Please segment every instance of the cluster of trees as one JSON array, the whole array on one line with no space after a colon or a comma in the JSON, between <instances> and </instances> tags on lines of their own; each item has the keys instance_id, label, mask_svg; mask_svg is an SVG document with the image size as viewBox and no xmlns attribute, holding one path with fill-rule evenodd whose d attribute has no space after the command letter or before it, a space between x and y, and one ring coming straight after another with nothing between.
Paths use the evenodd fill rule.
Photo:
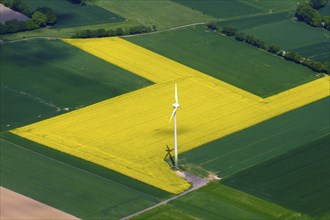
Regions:
<instances>
[{"instance_id":1,"label":"cluster of trees","mask_svg":"<svg viewBox=\"0 0 330 220\"><path fill-rule=\"evenodd\" d=\"M295 63L303 65L311 69L316 72L324 72L330 74L330 68L324 64L320 62L310 60L310 59L302 57L299 53L293 52L287 52L281 51L281 53L280 55L284 57L287 60L295 62Z\"/></svg>"},{"instance_id":2,"label":"cluster of trees","mask_svg":"<svg viewBox=\"0 0 330 220\"><path fill-rule=\"evenodd\" d=\"M152 27L148 27L141 25L139 26L134 26L127 29L119 28L118 28L114 30L112 29L108 30L102 29L92 30L86 29L88 30L83 30L73 35L72 38L92 38L109 37L114 36L131 35L143 33L148 33L154 31L156 31L156 27L154 24Z\"/></svg>"},{"instance_id":3,"label":"cluster of trees","mask_svg":"<svg viewBox=\"0 0 330 220\"><path fill-rule=\"evenodd\" d=\"M20 0L0 0L0 4L1 3L8 7L25 15L31 18L25 21L18 21L17 19L13 19L5 22L4 24L0 24L0 34L6 34L19 32L31 30L46 26L47 25L54 25L56 22L57 18L53 10L47 7L40 7L35 10L36 11L31 12L26 4Z\"/></svg>"},{"instance_id":4,"label":"cluster of trees","mask_svg":"<svg viewBox=\"0 0 330 220\"><path fill-rule=\"evenodd\" d=\"M31 30L38 28L38 25L35 24L32 19L31 19L24 21L19 21L16 19L11 19L13 20L6 21L4 24L0 23L0 34L7 34L19 32Z\"/></svg>"},{"instance_id":5,"label":"cluster of trees","mask_svg":"<svg viewBox=\"0 0 330 220\"><path fill-rule=\"evenodd\" d=\"M86 0L67 0L73 4L86 5Z\"/></svg>"},{"instance_id":6,"label":"cluster of trees","mask_svg":"<svg viewBox=\"0 0 330 220\"><path fill-rule=\"evenodd\" d=\"M310 2L308 3L302 3L298 5L295 14L296 18L300 21L303 21L308 24L314 27L323 27L330 31L330 16L326 16L322 17L319 12L318 10L323 7L328 3L328 0L310 0Z\"/></svg>"},{"instance_id":7,"label":"cluster of trees","mask_svg":"<svg viewBox=\"0 0 330 220\"><path fill-rule=\"evenodd\" d=\"M273 45L267 46L265 42L261 40L250 35L247 35L241 32L239 32L236 28L228 26L229 27L224 27L220 29L216 24L208 24L207 27L211 30L218 32L220 31L221 33L227 35L225 36L233 37L237 40L243 42L244 42L253 46L285 58L287 60L292 61L298 64L303 65L311 69L316 72L323 72L329 74L330 74L330 62L323 63L315 61L313 61L307 58L305 58L298 53L294 52L287 52L283 51L280 47Z\"/></svg>"}]
</instances>

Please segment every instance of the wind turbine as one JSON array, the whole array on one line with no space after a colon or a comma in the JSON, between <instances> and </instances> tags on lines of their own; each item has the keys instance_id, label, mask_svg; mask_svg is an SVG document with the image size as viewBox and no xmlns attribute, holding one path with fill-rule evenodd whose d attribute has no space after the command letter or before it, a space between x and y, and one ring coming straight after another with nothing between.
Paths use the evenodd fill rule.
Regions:
<instances>
[{"instance_id":1,"label":"wind turbine","mask_svg":"<svg viewBox=\"0 0 330 220\"><path fill-rule=\"evenodd\" d=\"M174 145L175 161L174 166L177 170L178 168L178 150L177 137L177 133L176 116L176 112L177 110L180 106L178 102L178 95L177 88L177 84L175 84L175 103L173 104L172 105L174 109L169 121L170 122L174 116Z\"/></svg>"}]
</instances>

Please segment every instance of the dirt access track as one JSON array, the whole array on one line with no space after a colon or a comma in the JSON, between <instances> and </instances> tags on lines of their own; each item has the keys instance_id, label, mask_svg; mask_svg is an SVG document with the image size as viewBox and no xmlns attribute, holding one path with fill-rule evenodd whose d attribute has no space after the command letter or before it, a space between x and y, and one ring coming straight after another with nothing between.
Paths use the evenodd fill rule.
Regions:
<instances>
[{"instance_id":1,"label":"dirt access track","mask_svg":"<svg viewBox=\"0 0 330 220\"><path fill-rule=\"evenodd\" d=\"M0 219L16 219L14 220L23 219L35 219L33 220L42 219L49 219L47 220L56 219L64 219L68 220L74 219L78 219L78 218L44 204L12 191L2 187L0 187L0 198L1 196L0 205Z\"/></svg>"}]
</instances>

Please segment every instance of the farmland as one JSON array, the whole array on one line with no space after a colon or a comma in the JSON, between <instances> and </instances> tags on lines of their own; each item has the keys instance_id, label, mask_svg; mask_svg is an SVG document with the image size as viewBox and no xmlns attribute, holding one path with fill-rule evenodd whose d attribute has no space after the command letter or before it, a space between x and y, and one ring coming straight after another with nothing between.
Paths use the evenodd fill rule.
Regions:
<instances>
[{"instance_id":1,"label":"farmland","mask_svg":"<svg viewBox=\"0 0 330 220\"><path fill-rule=\"evenodd\" d=\"M175 0L177 2L217 18L221 18L220 26L231 26L235 27L240 31L258 38L264 41L269 45L275 45L280 47L284 50L292 50L298 52L302 55L316 61L326 61L330 58L329 49L329 40L330 36L327 30L320 28L316 29L302 22L297 22L293 15L299 2L304 2L299 0L287 1L250 1L246 0L224 1L207 1ZM329 14L329 4L319 11L324 16Z\"/></svg>"},{"instance_id":2,"label":"farmland","mask_svg":"<svg viewBox=\"0 0 330 220\"><path fill-rule=\"evenodd\" d=\"M252 14L254 14L262 12L262 11L254 7L248 5L241 1L236 0L226 1L221 1L205 0L201 1L187 0L175 0L175 1L188 7L204 13L217 18L227 18L240 16L244 16Z\"/></svg>"},{"instance_id":3,"label":"farmland","mask_svg":"<svg viewBox=\"0 0 330 220\"><path fill-rule=\"evenodd\" d=\"M282 13L263 15L251 17L222 21L219 23L222 27L227 26L232 26L245 33L256 37L264 41L269 45L276 45L287 51L295 51L306 57L308 57L313 60L321 61L325 61L329 59L329 42L330 36L328 31L323 28L314 28L302 22L298 22L293 18L293 14L288 12L282 12Z\"/></svg>"},{"instance_id":4,"label":"farmland","mask_svg":"<svg viewBox=\"0 0 330 220\"><path fill-rule=\"evenodd\" d=\"M267 12L272 13L280 11L294 11L296 8L296 6L298 3L305 2L305 0L285 0L267 1L257 1L243 0L239 0L242 2L249 5L264 11Z\"/></svg>"},{"instance_id":5,"label":"farmland","mask_svg":"<svg viewBox=\"0 0 330 220\"><path fill-rule=\"evenodd\" d=\"M264 163L259 164L228 178L224 183L240 190L278 204L284 207L301 212L317 217L330 216L330 200L329 196L330 190L329 186L330 182L329 175L330 175L329 158L330 153L329 149L330 143L329 133L310 142L307 142L298 148L274 158Z\"/></svg>"},{"instance_id":6,"label":"farmland","mask_svg":"<svg viewBox=\"0 0 330 220\"><path fill-rule=\"evenodd\" d=\"M219 24L224 27L225 26L232 26L236 28L241 31L247 30L252 28L255 27L266 25L270 23L275 23L279 22L292 18L292 14L288 12L279 12L281 13L265 14L255 16L247 17L242 18L225 20L220 22Z\"/></svg>"},{"instance_id":7,"label":"farmland","mask_svg":"<svg viewBox=\"0 0 330 220\"><path fill-rule=\"evenodd\" d=\"M178 193L188 188L188 184L178 177L163 160L165 146L172 142L172 136L167 121L171 111L166 107L171 101L173 86L172 80L176 77L178 84L183 91L190 91L181 95L185 109L185 113L182 117L179 129L182 129L180 141L182 145L181 152L189 150L202 144L232 133L324 97L328 95L328 88L329 78L325 77L268 98L265 100L194 70L119 38L110 38L108 39L68 40L67 42L141 76L158 83L158 84L86 107L77 111L14 130L12 132L26 138L66 153L76 156L117 171L151 185L172 193ZM166 70L153 74L154 70L166 65ZM216 109L226 109L221 114ZM141 137L132 139L130 135ZM191 118L198 118L198 121L192 121ZM148 62L148 69L144 64ZM215 108L208 108L209 104ZM304 90L304 96L300 92ZM206 98L203 94L209 94ZM142 165L139 161L145 161ZM222 124L223 128L218 129ZM159 102L160 98L164 102ZM157 174L157 179L153 178Z\"/></svg>"},{"instance_id":8,"label":"farmland","mask_svg":"<svg viewBox=\"0 0 330 220\"><path fill-rule=\"evenodd\" d=\"M47 1L43 0L22 0L28 5L31 10L35 10L39 7L48 7L53 10L57 17L57 21L55 27L60 28L78 26L87 25L112 23L124 21L124 18L109 11L92 4L88 4L84 6L76 5L78 4L73 4L66 0Z\"/></svg>"},{"instance_id":9,"label":"farmland","mask_svg":"<svg viewBox=\"0 0 330 220\"><path fill-rule=\"evenodd\" d=\"M262 97L267 97L294 87L307 82L316 78L315 74L310 70L304 67L285 61L282 59L235 40L207 31L203 26L196 26L172 31L143 36L130 37L125 39L190 67L216 78L226 82ZM238 61L241 65L236 65Z\"/></svg>"},{"instance_id":10,"label":"farmland","mask_svg":"<svg viewBox=\"0 0 330 220\"><path fill-rule=\"evenodd\" d=\"M1 139L1 152L2 156L1 163L1 185L5 187L30 197L51 206L69 213L80 218L101 218L110 217L113 219L121 217L148 206L149 206L160 199L153 196L135 189L130 186L130 182L134 185L134 180L127 180L124 182L117 181L118 174L110 174L101 176L91 172L86 171L86 167L77 167L49 157L3 139ZM19 140L24 145L25 140ZM11 138L7 134L6 139ZM37 145L31 142L30 145ZM103 170L102 173L108 173Z\"/></svg>"},{"instance_id":11,"label":"farmland","mask_svg":"<svg viewBox=\"0 0 330 220\"><path fill-rule=\"evenodd\" d=\"M170 219L174 216L178 219L229 219L231 220L244 219L301 219L302 215L300 213L291 211L266 201L234 189L219 183L212 183L205 187L158 208L143 214L133 219Z\"/></svg>"},{"instance_id":12,"label":"farmland","mask_svg":"<svg viewBox=\"0 0 330 220\"><path fill-rule=\"evenodd\" d=\"M91 0L94 4L103 8L114 12L128 19L147 26L156 25L157 29L161 30L194 23L205 22L216 20L212 17L202 13L183 6L174 2L175 1L167 0L156 1L140 0L139 1L131 0L120 1L114 0Z\"/></svg>"},{"instance_id":13,"label":"farmland","mask_svg":"<svg viewBox=\"0 0 330 220\"><path fill-rule=\"evenodd\" d=\"M82 219L154 219L261 219L329 220L330 215L329 120L329 93L330 77L322 73L316 73L305 67L222 34L221 27L234 25L238 30L288 51L295 51L314 60L326 61L329 57L329 32L322 28L312 28L292 18L296 5L306 0L278 0L274 1L244 0L86 0L86 6L72 4L67 0L23 0L32 10L43 5L52 8L58 16L58 24L35 30L0 36L1 103L0 108L0 185L49 206ZM157 29L149 33L86 39L69 38L78 31L103 29L107 30L126 29L140 25L153 26ZM173 142L173 121L169 122L174 100L174 85L177 85L180 107L177 111L179 170L190 172L185 174L173 168L168 153L174 155ZM207 21L221 26L218 31L212 31L206 26ZM19 210L24 215L28 210L27 206ZM326 15L328 6L320 14ZM11 210L20 209L13 204Z\"/></svg>"},{"instance_id":14,"label":"farmland","mask_svg":"<svg viewBox=\"0 0 330 220\"><path fill-rule=\"evenodd\" d=\"M288 0L266 1L262 1L240 0L222 1L202 0L175 0L175 1L188 7L193 9L223 20L232 19L236 17L252 17L259 14L270 14L275 12L288 11L294 11L298 2L302 2L305 0Z\"/></svg>"},{"instance_id":15,"label":"farmland","mask_svg":"<svg viewBox=\"0 0 330 220\"><path fill-rule=\"evenodd\" d=\"M246 33L257 37L271 44L279 46L285 50L291 50L299 52L302 55L314 60L325 61L329 59L329 42L330 36L328 31L321 28L311 31L312 27L309 26L304 23L291 20L285 20L285 21L276 23L272 23L261 27L255 27L245 31ZM286 39L279 33L283 33L284 32L291 38ZM270 30L279 30L274 33L270 34ZM314 51L309 51L311 50L307 48L314 48ZM299 36L305 36L302 40Z\"/></svg>"},{"instance_id":16,"label":"farmland","mask_svg":"<svg viewBox=\"0 0 330 220\"><path fill-rule=\"evenodd\" d=\"M166 205L153 210L139 216L135 219L166 219L175 215L183 219L210 219L214 218L223 219L309 219L309 215L311 219L323 217L325 220L329 214L329 200L328 196L329 186L329 168L328 164L329 146L329 126L328 122L329 116L329 97L259 124L229 136L210 143L185 153L181 156L182 162L187 160L198 167L202 165L204 169L216 172L224 179L225 185L216 183L211 184L199 190ZM301 118L309 119L302 122Z\"/></svg>"},{"instance_id":17,"label":"farmland","mask_svg":"<svg viewBox=\"0 0 330 220\"><path fill-rule=\"evenodd\" d=\"M247 168L263 162L276 156L283 154L321 137L325 135L329 132L329 97L279 116L249 128L233 134L182 154L181 158L189 167L189 164L196 164L206 170L214 171L224 178L228 177L238 172Z\"/></svg>"},{"instance_id":18,"label":"farmland","mask_svg":"<svg viewBox=\"0 0 330 220\"><path fill-rule=\"evenodd\" d=\"M23 218L28 219L59 219L76 220L77 218L64 212L27 197L18 193L12 191L0 186L0 200L1 208L0 219L21 219Z\"/></svg>"},{"instance_id":19,"label":"farmland","mask_svg":"<svg viewBox=\"0 0 330 220\"><path fill-rule=\"evenodd\" d=\"M1 69L1 100L5 101L6 105L1 105L1 130L5 130L44 119L61 113L88 105L152 84L151 82L130 73L122 69L101 60L63 42L58 40L49 41L47 40L32 40L13 44L2 45L0 49ZM47 64L39 58L47 59ZM97 72L94 71L97 66Z\"/></svg>"}]
</instances>

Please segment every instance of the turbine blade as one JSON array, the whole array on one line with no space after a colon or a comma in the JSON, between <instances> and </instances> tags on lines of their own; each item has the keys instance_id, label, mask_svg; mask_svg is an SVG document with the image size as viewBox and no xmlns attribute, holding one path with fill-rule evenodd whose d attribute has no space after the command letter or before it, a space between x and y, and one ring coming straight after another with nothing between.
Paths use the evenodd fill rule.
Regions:
<instances>
[{"instance_id":1,"label":"turbine blade","mask_svg":"<svg viewBox=\"0 0 330 220\"><path fill-rule=\"evenodd\" d=\"M176 112L177 108L174 108L174 109L170 118L169 122L168 123L171 121Z\"/></svg>"},{"instance_id":2,"label":"turbine blade","mask_svg":"<svg viewBox=\"0 0 330 220\"><path fill-rule=\"evenodd\" d=\"M177 104L178 102L178 96L177 85L175 82L175 100Z\"/></svg>"}]
</instances>

